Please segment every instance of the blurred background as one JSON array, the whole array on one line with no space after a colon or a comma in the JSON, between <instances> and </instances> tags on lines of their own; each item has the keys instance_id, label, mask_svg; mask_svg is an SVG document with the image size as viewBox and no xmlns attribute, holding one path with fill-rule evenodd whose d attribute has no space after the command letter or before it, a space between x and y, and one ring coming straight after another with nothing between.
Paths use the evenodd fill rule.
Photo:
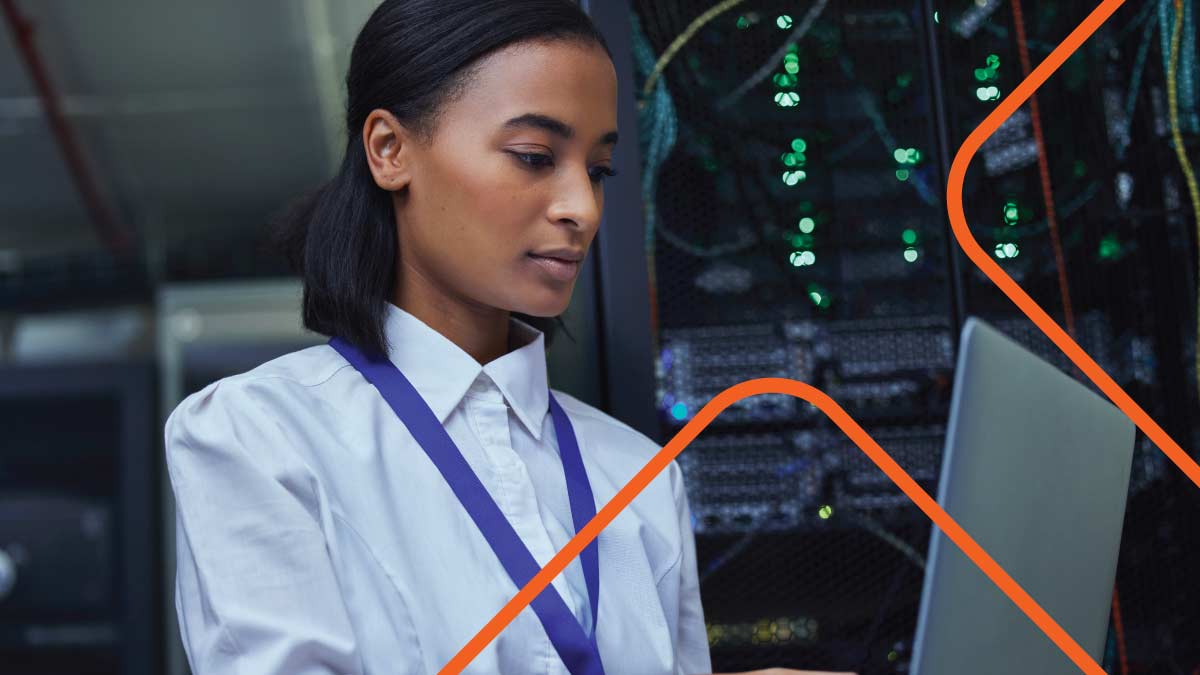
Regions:
<instances>
[{"instance_id":1,"label":"blurred background","mask_svg":"<svg viewBox=\"0 0 1200 675\"><path fill-rule=\"evenodd\" d=\"M0 0L0 533L0 672L28 674L187 674L173 604L174 511L162 461L162 424L180 399L210 382L325 339L299 327L299 286L278 254L262 247L267 216L331 174L343 142L344 75L350 47L375 0L108 0ZM1094 7L1070 0L583 0L614 51L619 78L621 146L607 190L605 220L549 358L551 386L587 400L665 444L716 392L751 377L780 376L808 382L831 394L926 489L935 494L960 326L969 314L982 317L1082 381L1074 366L962 255L949 232L943 193L950 160L965 137ZM964 196L967 219L981 245L1190 453L1198 441L1196 164L1200 135L1196 0L1130 0L982 148L968 171ZM929 520L821 414L791 396L758 396L731 407L680 456L691 501L714 669L724 671L786 665L880 673L907 673L930 530ZM1179 470L1139 433L1104 665L1108 673L1200 674L1200 496Z\"/></svg>"}]
</instances>

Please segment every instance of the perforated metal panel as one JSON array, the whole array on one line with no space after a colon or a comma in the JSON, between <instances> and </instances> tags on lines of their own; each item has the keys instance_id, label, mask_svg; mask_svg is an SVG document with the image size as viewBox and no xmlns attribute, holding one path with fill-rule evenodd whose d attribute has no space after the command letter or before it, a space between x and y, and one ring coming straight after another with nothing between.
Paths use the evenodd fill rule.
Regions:
<instances>
[{"instance_id":1,"label":"perforated metal panel","mask_svg":"<svg viewBox=\"0 0 1200 675\"><path fill-rule=\"evenodd\" d=\"M1063 370L1082 379L1069 360L964 258L951 238L944 208L945 176L957 145L1023 77L1012 1L935 3L874 1L709 3L632 1L632 34L646 255L651 285L657 402L662 436L668 439L719 391L752 377L786 377L808 382L833 396L931 495L936 489L959 326L967 314L979 314ZM986 250L1062 324L1069 323L1078 342L1188 449L1196 448L1194 222L1183 175L1171 149L1163 99L1166 76L1156 21L1170 20L1169 2L1124 7L1039 95L1039 112L1024 107L984 146L969 171L963 197L972 231ZM719 671L781 666L880 673L906 673L930 528L928 520L820 411L789 395L763 395L732 405L680 456L692 504L714 668ZM1198 634L1197 588L1184 577L1195 566L1197 493L1151 444L1139 438L1118 585L1121 610L1105 660L1112 672L1190 672L1200 661L1200 648L1184 637ZM1084 2L1023 3L1024 47L1035 65L1093 8ZM1181 120L1195 114L1195 99L1181 100ZM1184 142L1195 155L1197 129L1187 127Z\"/></svg>"}]
</instances>

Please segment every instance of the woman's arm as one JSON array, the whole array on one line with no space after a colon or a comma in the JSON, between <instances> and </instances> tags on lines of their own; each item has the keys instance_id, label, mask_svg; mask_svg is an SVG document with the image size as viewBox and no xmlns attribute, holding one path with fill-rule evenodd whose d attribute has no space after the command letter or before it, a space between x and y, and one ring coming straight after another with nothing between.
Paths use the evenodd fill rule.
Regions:
<instances>
[{"instance_id":1,"label":"woman's arm","mask_svg":"<svg viewBox=\"0 0 1200 675\"><path fill-rule=\"evenodd\" d=\"M287 439L270 415L237 383L216 382L182 403L169 417L165 427L166 459L177 508L177 608L181 636L194 675L325 675L361 675L361 658L327 549L311 475L286 452Z\"/></svg>"},{"instance_id":2,"label":"woman's arm","mask_svg":"<svg viewBox=\"0 0 1200 675\"><path fill-rule=\"evenodd\" d=\"M688 675L710 672L711 668L709 645L700 592L693 530L690 510L681 469L673 459L668 468L670 473L679 522L682 549L679 572L680 578L678 632L676 637L677 671Z\"/></svg>"}]
</instances>

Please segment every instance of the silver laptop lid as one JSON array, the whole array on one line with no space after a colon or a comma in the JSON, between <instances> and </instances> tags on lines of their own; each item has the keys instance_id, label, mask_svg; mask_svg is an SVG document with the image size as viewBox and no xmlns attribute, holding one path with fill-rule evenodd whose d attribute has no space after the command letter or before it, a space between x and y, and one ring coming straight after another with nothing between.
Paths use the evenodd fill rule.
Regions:
<instances>
[{"instance_id":1,"label":"silver laptop lid","mask_svg":"<svg viewBox=\"0 0 1200 675\"><path fill-rule=\"evenodd\" d=\"M937 501L1097 662L1104 648L1134 445L1135 426L1117 407L980 320L971 317L963 328ZM1078 674L1077 666L935 526L930 545L911 669L914 675Z\"/></svg>"}]
</instances>

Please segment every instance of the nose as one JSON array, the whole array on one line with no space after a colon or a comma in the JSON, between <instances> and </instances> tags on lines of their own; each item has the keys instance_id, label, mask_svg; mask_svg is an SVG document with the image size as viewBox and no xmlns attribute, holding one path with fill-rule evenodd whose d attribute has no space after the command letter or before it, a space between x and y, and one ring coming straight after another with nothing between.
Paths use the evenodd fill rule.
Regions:
<instances>
[{"instance_id":1,"label":"nose","mask_svg":"<svg viewBox=\"0 0 1200 675\"><path fill-rule=\"evenodd\" d=\"M593 182L585 166L576 170L562 172L563 178L556 184L555 197L547 215L555 222L559 223L572 222L576 228L588 233L598 229L602 213L603 203L603 193L599 185Z\"/></svg>"}]
</instances>

